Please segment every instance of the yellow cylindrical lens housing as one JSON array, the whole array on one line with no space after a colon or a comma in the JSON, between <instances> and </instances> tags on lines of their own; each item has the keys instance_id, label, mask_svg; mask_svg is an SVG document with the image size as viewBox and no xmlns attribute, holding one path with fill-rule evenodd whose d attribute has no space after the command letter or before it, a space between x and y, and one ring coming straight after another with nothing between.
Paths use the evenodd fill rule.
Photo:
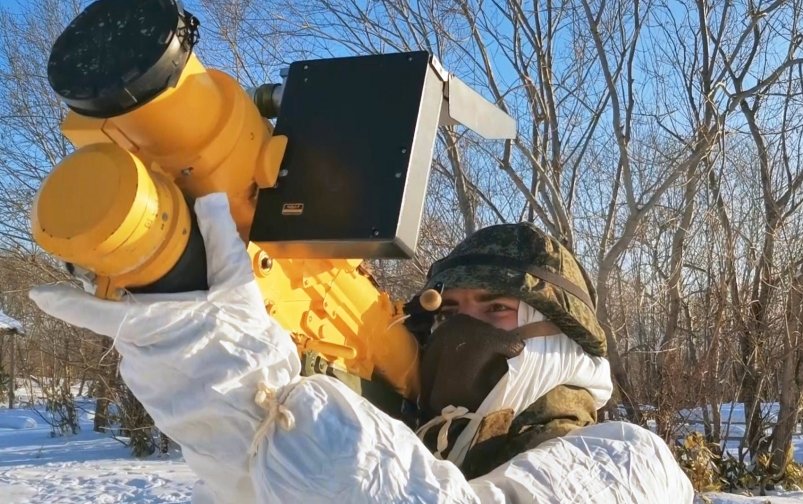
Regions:
<instances>
[{"instance_id":1,"label":"yellow cylindrical lens housing","mask_svg":"<svg viewBox=\"0 0 803 504\"><path fill-rule=\"evenodd\" d=\"M97 142L112 142L135 154L149 168L156 167L175 181L183 193L195 198L214 192L227 192L232 215L243 239L247 237L254 214L258 179L263 188L274 184L278 174L278 160L274 159L277 149L283 153L283 145L270 145L272 128L261 116L248 95L233 78L222 72L205 68L195 56L191 54L176 85L167 89L147 103L124 114L105 119L91 118L70 112L62 125L65 135L78 147Z\"/></svg>"},{"instance_id":2,"label":"yellow cylindrical lens housing","mask_svg":"<svg viewBox=\"0 0 803 504\"><path fill-rule=\"evenodd\" d=\"M272 129L263 119L247 94L233 78L222 72L205 69L195 55L191 55L175 87L168 88L148 103L129 112L106 120L104 128L115 142L125 146L149 165L154 163L174 180L185 193L193 197L199 197L212 192L226 192L229 198L232 215L243 238L247 237L255 208L256 198L255 172L260 172Z\"/></svg>"},{"instance_id":3,"label":"yellow cylindrical lens housing","mask_svg":"<svg viewBox=\"0 0 803 504\"><path fill-rule=\"evenodd\" d=\"M147 103L124 114L111 118L112 122L119 128L141 153L158 161L163 168L176 171L188 167L194 167L199 151L219 136L220 116L226 114L227 98L219 87L195 55L190 56L175 87L169 87Z\"/></svg>"},{"instance_id":4,"label":"yellow cylindrical lens housing","mask_svg":"<svg viewBox=\"0 0 803 504\"><path fill-rule=\"evenodd\" d=\"M159 279L177 262L187 243L191 224L188 208L178 188L163 175L149 172L138 158L115 144L91 144L78 150L63 160L43 183L35 200L32 215L32 230L35 240L53 255L79 265L101 276L113 278L113 284L120 286L135 286L146 285Z\"/></svg>"}]
</instances>

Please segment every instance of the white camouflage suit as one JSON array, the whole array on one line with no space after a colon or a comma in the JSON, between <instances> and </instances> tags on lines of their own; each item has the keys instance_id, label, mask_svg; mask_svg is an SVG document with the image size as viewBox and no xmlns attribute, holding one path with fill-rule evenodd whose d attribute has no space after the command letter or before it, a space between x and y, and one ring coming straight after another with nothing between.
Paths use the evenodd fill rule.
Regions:
<instances>
[{"instance_id":1,"label":"white camouflage suit","mask_svg":"<svg viewBox=\"0 0 803 504\"><path fill-rule=\"evenodd\" d=\"M122 302L103 301L69 286L45 286L34 289L30 296L44 311L70 323L113 338L122 357L121 374L130 388L146 407L159 428L181 445L186 461L199 477L192 502L238 503L452 503L565 503L692 503L694 491L663 441L648 431L628 423L611 422L580 429L521 454L486 475L467 481L455 464L435 458L408 427L383 413L336 380L325 376L301 377L297 350L288 333L267 315L244 247L231 220L225 196L217 194L198 199L195 206L207 253L210 291L167 295L129 295ZM543 384L534 393L577 379L560 374L572 355L559 356L552 365L528 370L528 380ZM538 397L525 397L529 404Z\"/></svg>"}]
</instances>

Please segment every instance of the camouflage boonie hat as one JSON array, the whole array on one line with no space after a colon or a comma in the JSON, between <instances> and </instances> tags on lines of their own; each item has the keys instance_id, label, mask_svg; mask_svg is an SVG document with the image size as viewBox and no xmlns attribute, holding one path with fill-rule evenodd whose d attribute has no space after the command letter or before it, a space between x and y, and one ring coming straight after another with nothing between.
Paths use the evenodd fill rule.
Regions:
<instances>
[{"instance_id":1,"label":"camouflage boonie hat","mask_svg":"<svg viewBox=\"0 0 803 504\"><path fill-rule=\"evenodd\" d=\"M530 223L524 223L495 225L479 230L464 240L446 257L434 263L430 269L425 290L442 285L444 290L452 288L481 288L492 293L515 297L535 308L581 346L589 355L606 356L606 338L596 316L596 291L586 272L568 249Z\"/></svg>"}]
</instances>

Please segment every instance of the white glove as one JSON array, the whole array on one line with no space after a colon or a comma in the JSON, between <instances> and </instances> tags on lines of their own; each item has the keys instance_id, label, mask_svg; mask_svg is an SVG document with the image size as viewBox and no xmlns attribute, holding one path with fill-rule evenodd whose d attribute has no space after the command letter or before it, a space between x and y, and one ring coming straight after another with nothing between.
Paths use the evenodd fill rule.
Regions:
<instances>
[{"instance_id":1,"label":"white glove","mask_svg":"<svg viewBox=\"0 0 803 504\"><path fill-rule=\"evenodd\" d=\"M267 315L261 294L254 280L249 258L229 213L228 201L224 194L214 194L196 200L195 211L206 248L209 291L172 294L128 294L120 301L101 300L73 287L61 285L40 286L32 290L29 295L43 311L68 323L114 338L115 345L122 356L121 373L128 386L145 406L159 427L182 446L185 459L213 492L217 502L250 502L255 501L249 475L249 446L266 413L255 404L253 399L260 385L278 390L299 375L300 367L297 350L288 333Z\"/></svg>"}]
</instances>

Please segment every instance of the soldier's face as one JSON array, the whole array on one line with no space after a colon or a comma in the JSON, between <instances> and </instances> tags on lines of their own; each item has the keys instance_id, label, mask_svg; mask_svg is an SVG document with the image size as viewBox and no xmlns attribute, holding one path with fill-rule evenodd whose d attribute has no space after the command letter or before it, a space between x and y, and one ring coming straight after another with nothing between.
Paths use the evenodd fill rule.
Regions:
<instances>
[{"instance_id":1,"label":"soldier's face","mask_svg":"<svg viewBox=\"0 0 803 504\"><path fill-rule=\"evenodd\" d=\"M506 330L512 330L518 328L518 312L519 300L513 297L494 295L483 289L475 289L453 288L444 291L442 295L443 300L440 315L441 320L456 314L464 314L490 324L499 329Z\"/></svg>"}]
</instances>

